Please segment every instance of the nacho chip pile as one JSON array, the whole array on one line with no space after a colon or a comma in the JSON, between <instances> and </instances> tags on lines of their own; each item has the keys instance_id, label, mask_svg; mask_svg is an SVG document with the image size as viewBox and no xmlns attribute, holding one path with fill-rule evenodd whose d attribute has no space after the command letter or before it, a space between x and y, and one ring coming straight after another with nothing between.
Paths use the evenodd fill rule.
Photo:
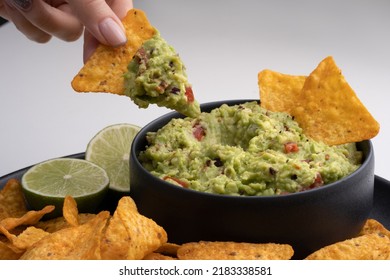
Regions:
<instances>
[{"instance_id":1,"label":"nacho chip pile","mask_svg":"<svg viewBox=\"0 0 390 280\"><path fill-rule=\"evenodd\" d=\"M333 58L330 56L325 58L309 76L296 76L283 74L268 70L264 70L258 73L258 80L260 92L261 106L269 110L275 111L286 112L293 116L308 136L318 141L322 141L330 145L336 145L361 141L370 139L376 136L379 132L379 124L373 117L359 99L342 74L341 70L337 66Z\"/></svg>"},{"instance_id":2,"label":"nacho chip pile","mask_svg":"<svg viewBox=\"0 0 390 280\"><path fill-rule=\"evenodd\" d=\"M142 259L160 247L167 242L167 235L164 229L157 225L154 221L139 214L134 202L129 196L122 197L112 217L108 211L102 211L97 214L78 213L77 205L74 199L69 196L65 198L62 217L49 220L41 220L44 215L53 211L54 207L49 205L39 211L27 211L24 201L20 183L12 179L6 185L4 189L0 191L0 202L2 215L0 221L0 259L21 259L26 260L31 259L48 260L52 259L61 260L136 259Z\"/></svg>"}]
</instances>

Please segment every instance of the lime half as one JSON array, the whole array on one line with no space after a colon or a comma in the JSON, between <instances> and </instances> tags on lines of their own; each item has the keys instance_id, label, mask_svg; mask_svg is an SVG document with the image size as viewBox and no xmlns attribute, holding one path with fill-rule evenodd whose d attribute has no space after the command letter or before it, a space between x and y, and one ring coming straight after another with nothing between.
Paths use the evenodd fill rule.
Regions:
<instances>
[{"instance_id":1,"label":"lime half","mask_svg":"<svg viewBox=\"0 0 390 280\"><path fill-rule=\"evenodd\" d=\"M47 205L53 205L56 207L55 212L48 216L52 217L62 215L62 208L64 199L66 195L71 195L76 201L80 212L94 212L102 201L107 193L109 182L109 177L104 169L93 163L85 160L72 158L57 158L42 162L30 168L22 177L22 186L27 201L31 208L37 210L42 208Z\"/></svg>"},{"instance_id":2,"label":"lime half","mask_svg":"<svg viewBox=\"0 0 390 280\"><path fill-rule=\"evenodd\" d=\"M132 124L123 123L121 124L116 124L108 126L97 133L88 143L85 155L85 159L94 163L106 170L110 180L109 188L121 192L130 192L130 179L129 162L130 150L133 139L141 128Z\"/></svg>"}]
</instances>

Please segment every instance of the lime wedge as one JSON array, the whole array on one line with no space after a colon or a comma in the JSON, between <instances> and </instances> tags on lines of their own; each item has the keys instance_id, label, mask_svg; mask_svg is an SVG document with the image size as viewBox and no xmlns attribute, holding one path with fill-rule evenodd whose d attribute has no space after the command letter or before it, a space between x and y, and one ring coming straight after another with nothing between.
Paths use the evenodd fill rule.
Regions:
<instances>
[{"instance_id":1,"label":"lime wedge","mask_svg":"<svg viewBox=\"0 0 390 280\"><path fill-rule=\"evenodd\" d=\"M94 163L106 170L110 180L109 188L121 192L130 192L130 182L129 159L131 145L134 138L141 128L132 124L121 123L123 124L116 124L108 126L97 133L88 143L85 155L85 159Z\"/></svg>"},{"instance_id":2,"label":"lime wedge","mask_svg":"<svg viewBox=\"0 0 390 280\"><path fill-rule=\"evenodd\" d=\"M48 216L52 217L62 215L62 208L64 199L66 195L70 195L74 197L77 203L80 212L94 212L103 200L108 189L109 181L109 177L104 169L93 163L85 160L72 158L57 158L42 162L30 168L23 176L21 181L23 190L27 201L31 208L37 210L42 208L47 205L54 205L56 210Z\"/></svg>"}]
</instances>

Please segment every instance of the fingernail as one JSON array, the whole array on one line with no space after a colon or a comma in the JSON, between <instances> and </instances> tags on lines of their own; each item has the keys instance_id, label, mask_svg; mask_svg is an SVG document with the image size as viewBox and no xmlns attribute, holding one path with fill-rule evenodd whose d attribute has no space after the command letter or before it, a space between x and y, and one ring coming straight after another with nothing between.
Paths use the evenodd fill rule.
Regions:
<instances>
[{"instance_id":1,"label":"fingernail","mask_svg":"<svg viewBox=\"0 0 390 280\"><path fill-rule=\"evenodd\" d=\"M32 1L34 0L7 0L8 4L9 4L15 7L16 8L26 12L30 10L32 6Z\"/></svg>"},{"instance_id":2,"label":"fingernail","mask_svg":"<svg viewBox=\"0 0 390 280\"><path fill-rule=\"evenodd\" d=\"M125 44L127 40L126 36L124 32L120 26L111 18L107 18L102 21L101 21L99 25L99 29L103 36L110 45L115 46L119 46Z\"/></svg>"}]
</instances>

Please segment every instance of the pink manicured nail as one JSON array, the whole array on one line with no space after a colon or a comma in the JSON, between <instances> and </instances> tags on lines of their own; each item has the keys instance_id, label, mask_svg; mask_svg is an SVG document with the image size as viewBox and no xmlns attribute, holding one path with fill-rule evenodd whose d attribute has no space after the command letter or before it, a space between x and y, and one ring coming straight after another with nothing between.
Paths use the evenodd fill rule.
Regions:
<instances>
[{"instance_id":1,"label":"pink manicured nail","mask_svg":"<svg viewBox=\"0 0 390 280\"><path fill-rule=\"evenodd\" d=\"M111 18L107 18L102 21L101 21L99 25L99 29L103 36L110 45L115 46L119 46L125 44L127 40L126 36L124 32L120 26Z\"/></svg>"}]
</instances>

